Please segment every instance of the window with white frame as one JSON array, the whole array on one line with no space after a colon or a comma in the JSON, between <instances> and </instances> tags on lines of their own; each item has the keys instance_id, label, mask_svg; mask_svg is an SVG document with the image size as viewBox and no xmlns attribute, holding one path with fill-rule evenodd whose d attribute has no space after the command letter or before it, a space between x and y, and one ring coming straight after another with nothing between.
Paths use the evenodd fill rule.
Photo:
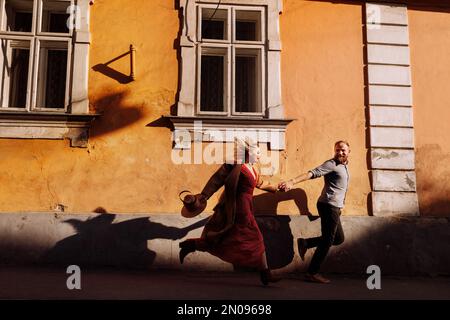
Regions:
<instances>
[{"instance_id":1,"label":"window with white frame","mask_svg":"<svg viewBox=\"0 0 450 320\"><path fill-rule=\"evenodd\" d=\"M94 2L87 0L0 0L0 138L28 138L59 139L70 138L73 146L86 146L90 123L97 115L89 113L88 86L88 61L90 40L89 23L89 6Z\"/></svg>"},{"instance_id":2,"label":"window with white frame","mask_svg":"<svg viewBox=\"0 0 450 320\"><path fill-rule=\"evenodd\" d=\"M74 1L26 0L1 0L0 33L1 50L0 57L1 102L0 106L1 110L54 111L66 111L69 104L69 89L73 30L69 29L69 13Z\"/></svg>"},{"instance_id":3,"label":"window with white frame","mask_svg":"<svg viewBox=\"0 0 450 320\"><path fill-rule=\"evenodd\" d=\"M263 116L265 109L265 16L265 8L261 6L221 6L204 4L198 6L198 24L197 83L197 89L196 110L199 115L234 115Z\"/></svg>"},{"instance_id":4,"label":"window with white frame","mask_svg":"<svg viewBox=\"0 0 450 320\"><path fill-rule=\"evenodd\" d=\"M193 140L209 141L211 135L207 132L219 132L214 137L215 141L228 141L234 137L229 136L246 130L258 133L257 138L258 143L268 143L271 150L284 150L286 126L293 120L285 118L281 95L281 72L280 63L281 49L279 19L282 9L283 0L180 0L180 7L183 16L180 39L181 62L180 67L181 74L176 113L169 116L174 126L174 139L188 131L191 136L191 140L183 138L184 143L176 143L175 148L190 148ZM195 126L201 121L201 128Z\"/></svg>"}]
</instances>

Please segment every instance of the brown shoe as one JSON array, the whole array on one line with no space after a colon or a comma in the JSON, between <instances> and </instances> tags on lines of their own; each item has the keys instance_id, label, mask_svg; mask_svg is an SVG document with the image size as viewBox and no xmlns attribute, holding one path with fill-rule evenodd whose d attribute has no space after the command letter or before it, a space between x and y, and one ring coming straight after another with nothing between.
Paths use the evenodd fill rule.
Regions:
<instances>
[{"instance_id":1,"label":"brown shoe","mask_svg":"<svg viewBox=\"0 0 450 320\"><path fill-rule=\"evenodd\" d=\"M260 271L260 279L263 285L268 285L270 281L271 282L277 282L281 280L282 278L279 276L273 274L270 270L271 269L265 269Z\"/></svg>"},{"instance_id":2,"label":"brown shoe","mask_svg":"<svg viewBox=\"0 0 450 320\"><path fill-rule=\"evenodd\" d=\"M307 273L305 276L305 281L318 283L327 284L331 282L330 280L317 273L318 274L311 274Z\"/></svg>"},{"instance_id":3,"label":"brown shoe","mask_svg":"<svg viewBox=\"0 0 450 320\"><path fill-rule=\"evenodd\" d=\"M306 239L300 238L298 238L297 241L297 243L299 254L303 262L305 259L305 255L307 251L308 250L307 245Z\"/></svg>"}]
</instances>

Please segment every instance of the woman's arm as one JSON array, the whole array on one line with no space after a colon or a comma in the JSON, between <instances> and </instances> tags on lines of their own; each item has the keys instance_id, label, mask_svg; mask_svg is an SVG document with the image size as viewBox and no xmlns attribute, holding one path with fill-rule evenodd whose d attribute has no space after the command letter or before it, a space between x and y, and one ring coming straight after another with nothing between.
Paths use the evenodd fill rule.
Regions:
<instances>
[{"instance_id":1,"label":"woman's arm","mask_svg":"<svg viewBox=\"0 0 450 320\"><path fill-rule=\"evenodd\" d=\"M261 171L259 166L255 166L255 169L257 173L257 182L256 186L258 189L270 192L277 192L279 188L276 186L271 184L269 181L265 180L262 178L260 173Z\"/></svg>"},{"instance_id":2,"label":"woman's arm","mask_svg":"<svg viewBox=\"0 0 450 320\"><path fill-rule=\"evenodd\" d=\"M273 193L278 191L278 187L274 185L267 181L263 181L261 185L257 186L257 188L265 191L272 192L274 192Z\"/></svg>"},{"instance_id":3,"label":"woman's arm","mask_svg":"<svg viewBox=\"0 0 450 320\"><path fill-rule=\"evenodd\" d=\"M226 179L231 171L233 167L233 165L225 164L223 164L213 175L206 184L201 193L201 194L205 196L206 199L208 199L218 190L225 184Z\"/></svg>"}]
</instances>

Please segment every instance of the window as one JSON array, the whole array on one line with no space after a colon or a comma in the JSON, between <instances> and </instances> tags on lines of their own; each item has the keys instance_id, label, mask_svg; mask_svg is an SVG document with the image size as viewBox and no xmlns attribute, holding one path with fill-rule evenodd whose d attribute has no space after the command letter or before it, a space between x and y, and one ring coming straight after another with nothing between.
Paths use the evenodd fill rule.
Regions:
<instances>
[{"instance_id":1,"label":"window","mask_svg":"<svg viewBox=\"0 0 450 320\"><path fill-rule=\"evenodd\" d=\"M89 114L87 76L89 40L89 0L0 0L0 138L40 138L51 139L66 138L67 132L80 134L83 138L81 144L86 142L88 123L93 119ZM3 125L3 120L9 124Z\"/></svg>"},{"instance_id":2,"label":"window","mask_svg":"<svg viewBox=\"0 0 450 320\"><path fill-rule=\"evenodd\" d=\"M282 0L180 0L183 17L182 31L180 36L181 64L180 91L175 115L170 116L177 137L177 130L188 130L193 136L197 129L194 123L201 119L203 131L201 135L203 141L208 141L207 130L221 132L224 138L228 129L239 131L252 130L260 132L258 142L269 143L271 150L283 150L285 146L284 141L285 129L292 120L285 119L281 95L280 55L281 49L279 23L279 16L282 10ZM190 148L187 142L182 148Z\"/></svg>"},{"instance_id":3,"label":"window","mask_svg":"<svg viewBox=\"0 0 450 320\"><path fill-rule=\"evenodd\" d=\"M265 40L264 23L265 7L227 6L202 5L198 7L198 25L199 34L197 70L197 115L235 115L262 116L265 108L264 86L265 82L265 60L264 56Z\"/></svg>"},{"instance_id":4,"label":"window","mask_svg":"<svg viewBox=\"0 0 450 320\"><path fill-rule=\"evenodd\" d=\"M25 0L1 0L2 9L0 41L2 49L0 55L0 59L2 68L0 72L1 88L1 109L13 109L33 111L50 110L66 111L69 104L69 90L70 58L72 50L72 30L68 29L69 13L74 1L53 1L43 0L39 1Z\"/></svg>"}]
</instances>

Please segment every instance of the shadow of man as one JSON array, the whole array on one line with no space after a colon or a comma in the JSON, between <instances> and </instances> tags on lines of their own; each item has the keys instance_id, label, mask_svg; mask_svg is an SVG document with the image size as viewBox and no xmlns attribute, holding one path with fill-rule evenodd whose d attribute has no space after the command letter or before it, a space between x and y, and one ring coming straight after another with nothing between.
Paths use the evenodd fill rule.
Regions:
<instances>
[{"instance_id":1,"label":"shadow of man","mask_svg":"<svg viewBox=\"0 0 450 320\"><path fill-rule=\"evenodd\" d=\"M254 205L255 215L277 215L278 205L280 202L293 200L299 210L300 215L304 215L308 216L309 220L312 221L319 219L319 216L313 215L309 209L308 203L308 199L305 191L301 188L297 188L291 190L287 192L278 192L274 194L270 193L265 193L258 195L254 197Z\"/></svg>"},{"instance_id":2,"label":"shadow of man","mask_svg":"<svg viewBox=\"0 0 450 320\"><path fill-rule=\"evenodd\" d=\"M176 240L185 237L187 233L204 225L208 219L204 219L184 228L173 227L151 221L149 217L144 217L113 223L116 218L116 214L110 214L104 211L96 209L100 214L85 221L76 219L69 219L62 222L70 224L76 230L76 234L61 240L41 257L42 263L59 264L73 264L87 266L100 265L133 268L147 268L152 265L157 253L147 247L147 241L154 239L163 239Z\"/></svg>"},{"instance_id":3,"label":"shadow of man","mask_svg":"<svg viewBox=\"0 0 450 320\"><path fill-rule=\"evenodd\" d=\"M294 255L294 251L293 242L294 238L289 224L291 220L288 215L277 215L278 205L280 202L293 200L298 208L301 215L306 215L311 222L319 218L311 213L308 207L308 200L305 191L299 188L295 188L287 192L265 193L253 197L255 217L264 239L266 250L267 259L269 267L274 269L284 267L292 262Z\"/></svg>"}]
</instances>

